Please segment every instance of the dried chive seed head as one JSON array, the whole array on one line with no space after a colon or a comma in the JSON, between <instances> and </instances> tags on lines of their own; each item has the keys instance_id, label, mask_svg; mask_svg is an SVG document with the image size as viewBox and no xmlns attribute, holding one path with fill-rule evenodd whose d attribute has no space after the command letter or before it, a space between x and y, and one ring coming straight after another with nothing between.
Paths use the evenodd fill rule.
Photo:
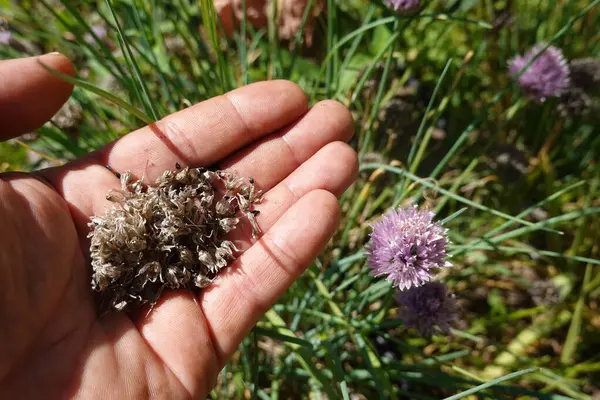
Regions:
<instances>
[{"instance_id":1,"label":"dried chive seed head","mask_svg":"<svg viewBox=\"0 0 600 400\"><path fill-rule=\"evenodd\" d=\"M103 311L111 309L119 310L132 309L147 303L154 304L164 289L186 288L195 290L208 286L220 271L236 258L240 251L231 240L227 240L227 235L236 229L242 220L247 220L252 228L252 235L255 240L260 231L255 219L254 205L261 200L262 193L248 180L229 172L187 168L165 171L152 186L147 186L127 172L120 175L121 190L110 192L107 198L116 204L102 217L95 216L91 219L89 236L91 240L92 288L101 293L101 307Z\"/></svg>"},{"instance_id":2,"label":"dried chive seed head","mask_svg":"<svg viewBox=\"0 0 600 400\"><path fill-rule=\"evenodd\" d=\"M436 268L452 266L446 261L448 244L447 231L440 223L433 220L434 213L426 209L418 210L416 206L406 208L392 209L372 226L371 240L367 247L369 262L372 272L376 276L385 276L388 280L392 281L394 286L402 290L420 286L431 280Z\"/></svg>"},{"instance_id":3,"label":"dried chive seed head","mask_svg":"<svg viewBox=\"0 0 600 400\"><path fill-rule=\"evenodd\" d=\"M563 117L580 117L589 115L595 110L595 96L600 89L600 60L590 57L574 59L570 63L570 76L571 84L567 90L561 95L558 110Z\"/></svg>"},{"instance_id":4,"label":"dried chive seed head","mask_svg":"<svg viewBox=\"0 0 600 400\"><path fill-rule=\"evenodd\" d=\"M493 146L490 150L490 166L494 169L496 173L503 181L512 183L517 181L526 175L529 164L526 153L519 149L515 146L507 143L503 143Z\"/></svg>"},{"instance_id":5,"label":"dried chive seed head","mask_svg":"<svg viewBox=\"0 0 600 400\"><path fill-rule=\"evenodd\" d=\"M573 86L590 91L596 90L600 88L600 60L590 57L580 58L572 60L570 64L571 79Z\"/></svg>"},{"instance_id":6,"label":"dried chive seed head","mask_svg":"<svg viewBox=\"0 0 600 400\"><path fill-rule=\"evenodd\" d=\"M449 293L446 284L438 281L434 281L419 287L414 287L405 291L399 291L396 295L396 301L400 306L399 315L407 328L415 328L424 336L431 336L439 328L443 333L448 333L453 323L457 318L457 305L453 294Z\"/></svg>"},{"instance_id":7,"label":"dried chive seed head","mask_svg":"<svg viewBox=\"0 0 600 400\"><path fill-rule=\"evenodd\" d=\"M581 117L589 115L592 110L593 110L594 102L593 98L582 88L575 86L571 86L560 98L559 104L557 105L557 109L561 116L566 117Z\"/></svg>"},{"instance_id":8,"label":"dried chive seed head","mask_svg":"<svg viewBox=\"0 0 600 400\"><path fill-rule=\"evenodd\" d=\"M418 114L418 105L414 97L402 95L395 95L383 108L381 121L383 126L400 135L411 129Z\"/></svg>"},{"instance_id":9,"label":"dried chive seed head","mask_svg":"<svg viewBox=\"0 0 600 400\"><path fill-rule=\"evenodd\" d=\"M538 306L553 306L560 303L560 290L552 280L541 280L533 283L533 284L528 290L533 302Z\"/></svg>"}]
</instances>

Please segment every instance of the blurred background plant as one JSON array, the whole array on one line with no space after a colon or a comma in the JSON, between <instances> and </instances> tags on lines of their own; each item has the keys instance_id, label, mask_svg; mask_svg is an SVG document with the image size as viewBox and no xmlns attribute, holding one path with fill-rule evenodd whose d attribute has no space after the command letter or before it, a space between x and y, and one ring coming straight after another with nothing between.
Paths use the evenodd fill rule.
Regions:
<instances>
[{"instance_id":1,"label":"blurred background plant","mask_svg":"<svg viewBox=\"0 0 600 400\"><path fill-rule=\"evenodd\" d=\"M212 398L410 399L473 398L600 399L600 317L598 313L600 289L599 197L600 105L600 0L428 0L411 13L395 13L393 1L339 0L110 0L0 0L0 57L4 59L60 51L72 58L78 70L77 86L69 103L42 129L0 145L0 171L34 169L64 163L167 114L253 81L279 78L292 79L304 88L313 102L332 97L348 106L356 119L356 135L353 142L361 157L361 177L342 198L343 218L338 234L310 269L263 318L221 374ZM449 230L453 266L442 275L458 306L460 321L449 334L427 338L402 324L390 283L370 276L364 252L372 222L391 207L412 204L428 205ZM538 45L560 48L571 72L568 89L542 102L533 101L509 70L509 61Z\"/></svg>"}]
</instances>

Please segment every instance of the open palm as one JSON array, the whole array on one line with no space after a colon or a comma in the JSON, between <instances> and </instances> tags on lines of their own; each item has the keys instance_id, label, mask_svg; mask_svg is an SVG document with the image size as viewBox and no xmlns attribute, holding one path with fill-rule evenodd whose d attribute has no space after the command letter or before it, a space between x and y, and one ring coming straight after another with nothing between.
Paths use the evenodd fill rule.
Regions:
<instances>
[{"instance_id":1,"label":"open palm","mask_svg":"<svg viewBox=\"0 0 600 400\"><path fill-rule=\"evenodd\" d=\"M100 150L67 165L30 174L0 174L0 398L205 398L225 363L259 318L304 270L325 245L337 226L339 211L337 197L353 182L358 167L355 152L344 142L352 136L353 122L347 110L336 102L324 101L308 109L307 98L300 88L290 82L276 81L253 84L198 104L130 134ZM102 214L110 204L104 197L110 189L119 187L118 179L103 166L109 165L118 171L129 170L151 182L165 169L173 169L176 163L197 167L215 164L255 178L257 185L266 192L258 220L264 234L196 300L185 290L166 293L149 315L130 316L113 312L98 318L90 288L90 268L87 260L89 216ZM72 87L48 74L34 58L0 61L0 139L5 140L37 128L53 114L70 95ZM51 67L73 74L72 66L64 56L53 54L41 57Z\"/></svg>"}]
</instances>

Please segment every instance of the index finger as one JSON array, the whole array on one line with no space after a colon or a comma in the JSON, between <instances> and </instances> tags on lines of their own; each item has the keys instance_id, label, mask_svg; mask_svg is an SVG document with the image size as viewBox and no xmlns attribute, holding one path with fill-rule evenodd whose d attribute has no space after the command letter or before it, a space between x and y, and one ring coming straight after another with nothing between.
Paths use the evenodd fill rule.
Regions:
<instances>
[{"instance_id":1,"label":"index finger","mask_svg":"<svg viewBox=\"0 0 600 400\"><path fill-rule=\"evenodd\" d=\"M5 140L15 136L35 130L52 117L67 100L71 94L73 87L64 81L52 75L39 64L40 61L52 68L70 75L74 75L74 68L68 58L58 53L52 53L38 57L4 60L0 62L0 140Z\"/></svg>"}]
</instances>

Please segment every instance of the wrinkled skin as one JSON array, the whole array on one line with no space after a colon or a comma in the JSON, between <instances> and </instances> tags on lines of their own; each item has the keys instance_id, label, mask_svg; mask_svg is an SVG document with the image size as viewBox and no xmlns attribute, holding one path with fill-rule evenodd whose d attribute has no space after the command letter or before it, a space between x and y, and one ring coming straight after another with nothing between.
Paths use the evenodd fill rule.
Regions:
<instances>
[{"instance_id":1,"label":"wrinkled skin","mask_svg":"<svg viewBox=\"0 0 600 400\"><path fill-rule=\"evenodd\" d=\"M38 399L71 398L167 398L171 399L204 398L216 382L217 374L255 323L322 250L337 226L339 215L337 198L355 179L357 167L356 153L345 143L353 133L353 122L347 110L337 102L324 101L309 109L306 95L291 82L276 81L253 84L198 104L130 134L112 144L70 164L33 173L0 173L0 398ZM216 164L256 178L257 185L267 192L258 220L264 234L254 245L241 233L246 251L219 279L196 299L186 292L168 292L148 316L144 309L136 315L111 313L98 317L90 287L90 272L87 258L89 216L103 214L108 204L104 195L120 185L117 178L103 166L108 164L118 171L129 170L152 181L165 169L173 169L175 164L198 166ZM35 58L0 61L0 139L5 140L35 129L49 119L69 97L72 87L45 72L38 61L73 75L73 68L68 59L58 53Z\"/></svg>"}]
</instances>

